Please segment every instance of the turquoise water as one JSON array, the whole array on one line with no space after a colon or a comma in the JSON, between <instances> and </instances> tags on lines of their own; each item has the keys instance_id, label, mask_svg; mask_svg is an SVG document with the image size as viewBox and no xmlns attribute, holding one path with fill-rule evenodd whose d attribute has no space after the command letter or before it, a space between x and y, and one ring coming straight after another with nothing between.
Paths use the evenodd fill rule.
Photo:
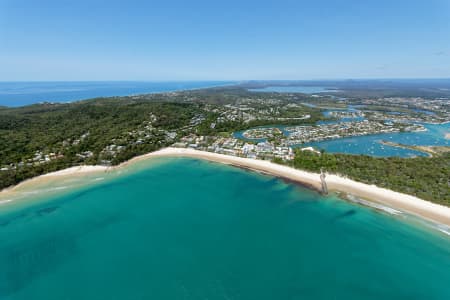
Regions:
<instances>
[{"instance_id":1,"label":"turquoise water","mask_svg":"<svg viewBox=\"0 0 450 300\"><path fill-rule=\"evenodd\" d=\"M231 84L232 82L217 81L165 82L147 82L125 81L103 81L97 82L0 82L0 106L22 106L46 101L51 102L69 102L79 100L99 97L120 96L160 92L167 92L217 86Z\"/></svg>"},{"instance_id":2,"label":"turquoise water","mask_svg":"<svg viewBox=\"0 0 450 300\"><path fill-rule=\"evenodd\" d=\"M423 124L427 129L427 131L421 132L382 134L346 138L316 142L305 144L307 146L312 146L320 149L324 149L328 152L354 154L363 154L384 157L395 156L402 157L427 156L427 154L419 151L384 145L379 142L384 140L407 145L442 146L450 146L450 140L445 138L445 133L450 132L450 123L444 124Z\"/></svg>"},{"instance_id":3,"label":"turquoise water","mask_svg":"<svg viewBox=\"0 0 450 300\"><path fill-rule=\"evenodd\" d=\"M3 208L0 214L0 299L290 299L450 299L450 239L432 230L331 197L324 198L309 190L269 177L226 166L190 159L168 159L142 169L47 201L40 201L20 210Z\"/></svg>"},{"instance_id":4,"label":"turquoise water","mask_svg":"<svg viewBox=\"0 0 450 300\"><path fill-rule=\"evenodd\" d=\"M450 146L450 140L445 138L445 133L450 133L450 123L444 124L423 124L427 129L427 131L421 132L395 133L379 134L344 138L307 143L294 146L295 147L305 147L312 146L319 149L323 149L331 153L362 154L380 157L393 157L391 156L404 157L429 156L425 152L385 145L379 142L384 140L407 145L440 146ZM234 137L244 140L258 142L264 141L267 139L247 139L243 137L243 131L234 132ZM288 126L277 125L279 126L262 126L265 127L278 127L287 135L288 133L283 129ZM326 121L321 123L336 123L336 121Z\"/></svg>"},{"instance_id":5,"label":"turquoise water","mask_svg":"<svg viewBox=\"0 0 450 300\"><path fill-rule=\"evenodd\" d=\"M311 146L317 149L323 149L327 152L334 153L357 154L361 154L379 157L402 157L406 158L411 157L422 156L426 157L429 154L419 151L409 149L384 145L380 142L384 140L388 141L397 142L398 134L379 134L375 135L345 138L307 143L301 146L304 147Z\"/></svg>"},{"instance_id":6,"label":"turquoise water","mask_svg":"<svg viewBox=\"0 0 450 300\"><path fill-rule=\"evenodd\" d=\"M312 146L319 149L323 149L328 152L333 153L360 154L382 157L390 157L394 156L406 158L420 156L428 156L428 154L420 151L385 145L379 142L384 140L396 143L408 145L429 146L450 146L450 140L445 138L445 134L450 133L450 123L440 124L432 124L422 123L428 131L421 132L397 133L379 134L344 138L314 142L298 145L292 147L305 147ZM354 118L341 118L338 120L320 121L316 124L334 124L342 122L352 122L365 120L364 116ZM266 139L246 139L243 135L243 131L234 132L234 137L249 141L259 142L266 141ZM284 128L288 126L276 125L271 126L261 126L264 127L279 127L287 137L288 133ZM358 106L350 105L344 111L356 111ZM330 118L330 113L337 109L324 111L323 115ZM432 112L420 110L415 111L432 114Z\"/></svg>"}]
</instances>

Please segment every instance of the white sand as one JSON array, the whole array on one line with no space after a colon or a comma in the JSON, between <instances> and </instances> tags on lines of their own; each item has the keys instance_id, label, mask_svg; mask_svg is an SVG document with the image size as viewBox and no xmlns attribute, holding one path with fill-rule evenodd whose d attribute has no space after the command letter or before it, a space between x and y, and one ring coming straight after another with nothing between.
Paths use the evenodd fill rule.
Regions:
<instances>
[{"instance_id":1,"label":"white sand","mask_svg":"<svg viewBox=\"0 0 450 300\"><path fill-rule=\"evenodd\" d=\"M6 204L11 202L15 202L14 200L29 198L30 195L44 194L48 192L55 192L67 189L73 185L73 180L83 183L80 179L80 177L84 177L91 174L94 175L97 173L103 173L109 170L109 167L101 166L76 166L45 174L28 179L16 185L4 189L0 191L0 205ZM66 185L67 181L71 182L68 186Z\"/></svg>"},{"instance_id":2,"label":"white sand","mask_svg":"<svg viewBox=\"0 0 450 300\"><path fill-rule=\"evenodd\" d=\"M102 172L119 169L136 162L154 157L189 157L202 159L247 168L258 171L285 178L319 189L321 188L320 174L303 171L280 165L268 161L236 157L191 149L179 148L166 148L155 152L136 157L116 167L92 166L78 166L36 177L26 181L14 187L2 191L1 194L10 193L19 187L38 181L42 181L50 177L81 175L87 173L98 172ZM396 210L406 212L436 222L450 226L450 207L443 206L426 201L410 195L400 193L379 187L358 182L342 177L335 175L327 175L326 180L329 190L334 191L347 193L370 201L383 204Z\"/></svg>"},{"instance_id":3,"label":"white sand","mask_svg":"<svg viewBox=\"0 0 450 300\"><path fill-rule=\"evenodd\" d=\"M67 176L65 175L79 174L95 172L103 171L104 172L108 170L110 168L103 166L99 166L95 165L97 166L76 166L65 169L50 173L45 174L40 177L42 177Z\"/></svg>"}]
</instances>

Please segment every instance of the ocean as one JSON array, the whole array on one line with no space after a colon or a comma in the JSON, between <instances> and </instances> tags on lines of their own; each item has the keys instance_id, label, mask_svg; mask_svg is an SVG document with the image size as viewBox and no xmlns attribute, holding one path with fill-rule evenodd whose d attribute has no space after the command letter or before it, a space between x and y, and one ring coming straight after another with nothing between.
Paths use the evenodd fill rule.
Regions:
<instances>
[{"instance_id":1,"label":"ocean","mask_svg":"<svg viewBox=\"0 0 450 300\"><path fill-rule=\"evenodd\" d=\"M220 81L206 81L166 82L150 82L128 81L101 81L97 82L0 82L0 106L12 106L10 107L23 106L43 102L69 102L99 97L122 96L151 93L176 91L203 88L232 84L232 82Z\"/></svg>"},{"instance_id":2,"label":"ocean","mask_svg":"<svg viewBox=\"0 0 450 300\"><path fill-rule=\"evenodd\" d=\"M313 191L276 178L225 165L187 158L160 158L131 165L113 176L100 174L85 176L81 179L92 184L83 187L71 188L52 196L32 195L20 201L20 205L0 205L0 299L226 299L450 299L450 237L402 216L394 216L341 200L335 196L322 196ZM71 186L70 179L59 184Z\"/></svg>"}]
</instances>

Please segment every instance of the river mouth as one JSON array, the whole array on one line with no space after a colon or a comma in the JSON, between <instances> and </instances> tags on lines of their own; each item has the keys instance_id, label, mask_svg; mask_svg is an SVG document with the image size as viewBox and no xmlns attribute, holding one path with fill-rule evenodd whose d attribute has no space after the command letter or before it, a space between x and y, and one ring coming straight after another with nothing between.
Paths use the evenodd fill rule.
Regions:
<instances>
[{"instance_id":1,"label":"river mouth","mask_svg":"<svg viewBox=\"0 0 450 300\"><path fill-rule=\"evenodd\" d=\"M443 124L423 124L427 131L417 132L385 133L350 137L345 137L301 144L291 145L292 148L305 147L313 147L320 150L321 149L331 153L356 154L369 155L377 157L400 157L407 158L423 156L427 156L430 154L418 150L392 146L381 143L383 141L388 141L393 143L414 146L450 146L450 140L446 138L446 132L450 130L450 123ZM266 142L268 138L260 138L254 139L246 137L245 130L233 133L233 137L242 140L255 143ZM281 125L269 125L254 128L275 128L280 129L284 136L288 136L289 132L285 129L291 126Z\"/></svg>"}]
</instances>

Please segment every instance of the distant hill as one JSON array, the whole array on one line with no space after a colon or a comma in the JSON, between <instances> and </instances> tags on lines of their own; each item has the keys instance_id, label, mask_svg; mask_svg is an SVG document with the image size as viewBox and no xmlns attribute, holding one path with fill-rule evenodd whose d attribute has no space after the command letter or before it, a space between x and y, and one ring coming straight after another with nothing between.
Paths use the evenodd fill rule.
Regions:
<instances>
[{"instance_id":1,"label":"distant hill","mask_svg":"<svg viewBox=\"0 0 450 300\"><path fill-rule=\"evenodd\" d=\"M350 79L348 80L316 80L286 81L282 80L272 81L249 81L239 84L239 87L250 89L270 87L322 87L336 89L340 92L333 92L333 95L345 97L441 97L450 98L450 79L384 79L358 80Z\"/></svg>"}]
</instances>

